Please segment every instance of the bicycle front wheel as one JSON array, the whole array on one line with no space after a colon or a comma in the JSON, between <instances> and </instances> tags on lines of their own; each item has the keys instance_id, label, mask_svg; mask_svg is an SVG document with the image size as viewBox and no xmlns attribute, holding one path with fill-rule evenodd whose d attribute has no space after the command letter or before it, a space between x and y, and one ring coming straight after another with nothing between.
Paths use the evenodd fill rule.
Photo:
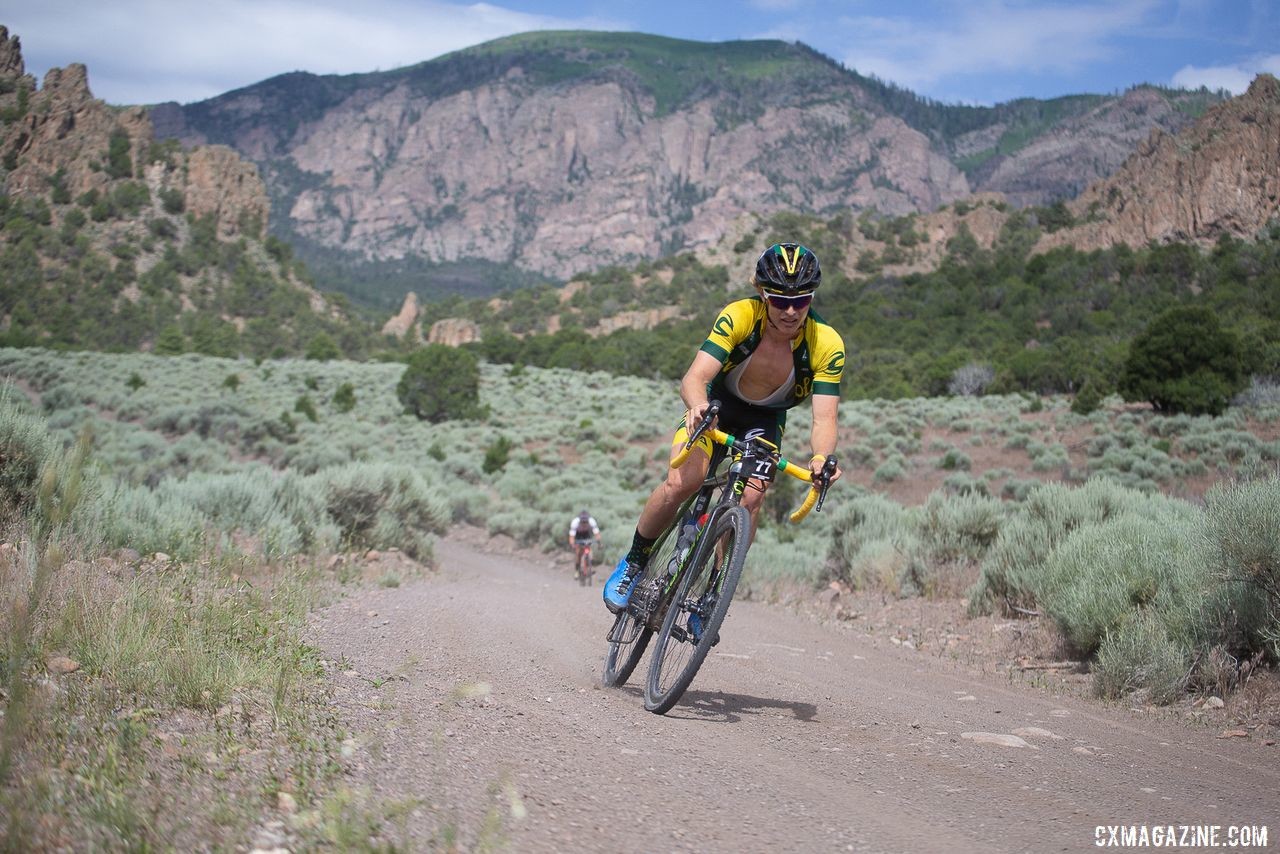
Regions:
<instances>
[{"instance_id":1,"label":"bicycle front wheel","mask_svg":"<svg viewBox=\"0 0 1280 854\"><path fill-rule=\"evenodd\" d=\"M661 715L675 705L691 683L710 650L719 641L719 633L741 575L750 541L750 518L747 510L739 506L730 509L717 519L712 529L684 569L675 596L656 639L645 692L645 708Z\"/></svg>"}]
</instances>

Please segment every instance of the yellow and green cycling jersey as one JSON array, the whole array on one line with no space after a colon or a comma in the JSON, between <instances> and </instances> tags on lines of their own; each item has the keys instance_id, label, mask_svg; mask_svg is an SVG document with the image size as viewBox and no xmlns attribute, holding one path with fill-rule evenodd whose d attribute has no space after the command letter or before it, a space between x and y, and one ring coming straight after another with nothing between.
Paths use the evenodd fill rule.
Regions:
<instances>
[{"instance_id":1,"label":"yellow and green cycling jersey","mask_svg":"<svg viewBox=\"0 0 1280 854\"><path fill-rule=\"evenodd\" d=\"M792 341L793 372L789 381L763 400L746 399L738 390L738 379L763 338L768 306L757 296L732 302L721 311L701 349L721 362L722 368L709 387L709 398L725 401L731 398L748 406L774 410L790 409L814 394L838 396L845 359L844 343L838 332L810 310L801 334Z\"/></svg>"}]
</instances>

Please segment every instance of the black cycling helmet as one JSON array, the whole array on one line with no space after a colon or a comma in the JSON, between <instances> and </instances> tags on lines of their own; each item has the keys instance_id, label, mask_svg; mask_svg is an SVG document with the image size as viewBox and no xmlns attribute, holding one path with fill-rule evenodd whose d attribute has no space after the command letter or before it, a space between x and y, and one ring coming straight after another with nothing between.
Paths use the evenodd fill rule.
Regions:
<instances>
[{"instance_id":1,"label":"black cycling helmet","mask_svg":"<svg viewBox=\"0 0 1280 854\"><path fill-rule=\"evenodd\" d=\"M787 294L813 291L820 286L821 272L819 262L815 254L804 246L794 243L782 243L771 246L762 253L757 262L751 283L769 291Z\"/></svg>"}]
</instances>

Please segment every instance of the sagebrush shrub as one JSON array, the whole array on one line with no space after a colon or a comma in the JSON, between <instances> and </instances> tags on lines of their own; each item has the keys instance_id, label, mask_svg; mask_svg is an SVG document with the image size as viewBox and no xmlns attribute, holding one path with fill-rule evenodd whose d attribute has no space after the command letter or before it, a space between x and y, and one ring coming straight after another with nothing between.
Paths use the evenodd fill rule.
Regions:
<instances>
[{"instance_id":1,"label":"sagebrush shrub","mask_svg":"<svg viewBox=\"0 0 1280 854\"><path fill-rule=\"evenodd\" d=\"M1114 699L1142 690L1150 701L1161 704L1171 702L1179 696L1186 686L1190 662L1189 651L1171 637L1157 616L1147 608L1126 613L1117 629L1107 632L1100 645L1093 671L1095 691L1101 696Z\"/></svg>"},{"instance_id":2,"label":"sagebrush shrub","mask_svg":"<svg viewBox=\"0 0 1280 854\"><path fill-rule=\"evenodd\" d=\"M1084 525L1070 534L1045 560L1043 579L1036 590L1044 608L1071 645L1087 655L1096 651L1107 633L1117 631L1134 609L1150 609L1169 636L1189 654L1201 641L1205 621L1203 610L1210 583L1196 520L1170 514L1157 519L1128 515L1101 523Z\"/></svg>"},{"instance_id":3,"label":"sagebrush shrub","mask_svg":"<svg viewBox=\"0 0 1280 854\"><path fill-rule=\"evenodd\" d=\"M415 469L384 463L354 463L335 469L327 469L313 476L324 491L326 498L326 511L337 527L343 542L352 549L375 549L398 548L415 559L428 559L431 555L430 535L445 533L451 518L451 509L435 489Z\"/></svg>"},{"instance_id":4,"label":"sagebrush shrub","mask_svg":"<svg viewBox=\"0 0 1280 854\"><path fill-rule=\"evenodd\" d=\"M1226 482L1215 487L1206 495L1204 512L1208 559L1214 578L1220 582L1221 612L1218 622L1224 633L1222 639L1233 652L1247 654L1268 648L1273 656L1280 657L1280 649L1273 644L1280 629L1280 476L1273 475L1263 480Z\"/></svg>"}]
</instances>

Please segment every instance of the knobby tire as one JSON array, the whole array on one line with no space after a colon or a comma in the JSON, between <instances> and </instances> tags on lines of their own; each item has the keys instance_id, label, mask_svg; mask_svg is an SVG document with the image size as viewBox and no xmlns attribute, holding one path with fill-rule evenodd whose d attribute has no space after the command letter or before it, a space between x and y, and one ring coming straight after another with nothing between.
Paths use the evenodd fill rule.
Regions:
<instances>
[{"instance_id":1,"label":"knobby tire","mask_svg":"<svg viewBox=\"0 0 1280 854\"><path fill-rule=\"evenodd\" d=\"M650 624L642 627L632 644L609 642L602 682L605 687L620 687L625 683L639 663L655 631L652 619ZM692 499L682 506L674 521L658 538L637 588L650 582L656 573L664 573L675 551L678 529L681 521L685 517ZM630 609L619 612L609 636L627 636L639 621Z\"/></svg>"},{"instance_id":2,"label":"knobby tire","mask_svg":"<svg viewBox=\"0 0 1280 854\"><path fill-rule=\"evenodd\" d=\"M645 694L645 708L657 714L663 714L675 705L692 682L705 658L716 641L741 575L750 541L750 516L745 508L736 506L719 516L683 573L674 598L659 631L651 659ZM701 601L713 586L716 592L714 605L704 619L704 627L696 645L679 637L689 638L687 603Z\"/></svg>"},{"instance_id":3,"label":"knobby tire","mask_svg":"<svg viewBox=\"0 0 1280 854\"><path fill-rule=\"evenodd\" d=\"M643 656L653 634L652 628L643 627L639 632L634 641L628 644L616 643L609 643L602 682L605 687L619 687L625 683ZM632 614L624 610L618 614L615 623L616 630L625 634L631 631L636 619Z\"/></svg>"}]
</instances>

